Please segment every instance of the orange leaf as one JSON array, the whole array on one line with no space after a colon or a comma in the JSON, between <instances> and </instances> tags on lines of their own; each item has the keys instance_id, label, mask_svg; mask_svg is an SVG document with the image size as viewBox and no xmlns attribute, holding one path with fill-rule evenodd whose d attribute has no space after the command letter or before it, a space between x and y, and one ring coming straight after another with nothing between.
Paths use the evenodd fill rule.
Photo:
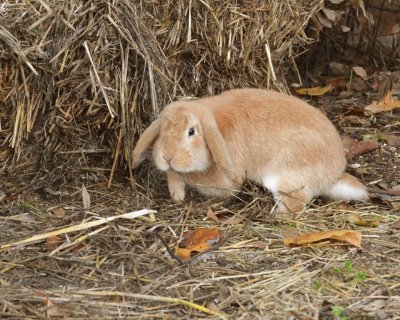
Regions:
<instances>
[{"instance_id":1,"label":"orange leaf","mask_svg":"<svg viewBox=\"0 0 400 320\"><path fill-rule=\"evenodd\" d=\"M297 236L284 238L284 245L289 246L293 245L296 246L306 246L311 243L317 242L322 240L331 239L346 242L351 244L357 247L361 247L361 238L362 236L360 232L352 230L336 230L332 231L319 232L302 234Z\"/></svg>"},{"instance_id":2,"label":"orange leaf","mask_svg":"<svg viewBox=\"0 0 400 320\"><path fill-rule=\"evenodd\" d=\"M400 108L400 100L393 100L392 95L392 90L391 92L390 88L380 101L374 101L364 109L370 111L373 113L377 113L386 111L390 111L397 108Z\"/></svg>"},{"instance_id":3,"label":"orange leaf","mask_svg":"<svg viewBox=\"0 0 400 320\"><path fill-rule=\"evenodd\" d=\"M370 111L373 113L377 113L386 111L390 111L397 108L400 108L400 100L394 100L396 101L384 102L378 102L374 101L364 109Z\"/></svg>"},{"instance_id":4,"label":"orange leaf","mask_svg":"<svg viewBox=\"0 0 400 320\"><path fill-rule=\"evenodd\" d=\"M187 260L191 258L192 253L199 253L204 252L210 249L214 245L224 240L225 236L222 232L215 228L199 228L195 230L190 230L183 235L184 238L178 246L176 250L176 255L182 259Z\"/></svg>"},{"instance_id":5,"label":"orange leaf","mask_svg":"<svg viewBox=\"0 0 400 320\"><path fill-rule=\"evenodd\" d=\"M51 251L55 249L60 246L63 242L63 239L60 237L56 235L57 236L51 236L47 238L46 242L43 246L44 251Z\"/></svg>"},{"instance_id":6,"label":"orange leaf","mask_svg":"<svg viewBox=\"0 0 400 320\"><path fill-rule=\"evenodd\" d=\"M359 142L347 136L342 136L342 142L345 148L346 153L346 157L349 161L350 160L355 157L354 156L368 152L376 149L379 148L379 143L375 140L369 140L361 141Z\"/></svg>"},{"instance_id":7,"label":"orange leaf","mask_svg":"<svg viewBox=\"0 0 400 320\"><path fill-rule=\"evenodd\" d=\"M294 91L298 94L303 95L317 96L321 96L328 92L332 90L333 86L329 84L326 86L322 87L304 88L295 89Z\"/></svg>"}]
</instances>

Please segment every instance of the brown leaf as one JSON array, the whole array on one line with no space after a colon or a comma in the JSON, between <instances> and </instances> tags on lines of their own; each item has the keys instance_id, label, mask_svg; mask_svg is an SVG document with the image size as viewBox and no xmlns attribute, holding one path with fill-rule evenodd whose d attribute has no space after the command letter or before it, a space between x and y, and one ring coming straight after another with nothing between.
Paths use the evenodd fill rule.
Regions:
<instances>
[{"instance_id":1,"label":"brown leaf","mask_svg":"<svg viewBox=\"0 0 400 320\"><path fill-rule=\"evenodd\" d=\"M60 207L56 208L55 208L52 210L50 211L54 214L53 215L59 218L61 218L65 216L65 212L64 208Z\"/></svg>"},{"instance_id":2,"label":"brown leaf","mask_svg":"<svg viewBox=\"0 0 400 320\"><path fill-rule=\"evenodd\" d=\"M317 12L316 16L321 25L328 28L332 28L332 24L330 20L327 18L325 14L320 11L318 12Z\"/></svg>"},{"instance_id":3,"label":"brown leaf","mask_svg":"<svg viewBox=\"0 0 400 320\"><path fill-rule=\"evenodd\" d=\"M347 26L343 25L341 26L342 32L344 32L345 33L350 31L352 29Z\"/></svg>"},{"instance_id":4,"label":"brown leaf","mask_svg":"<svg viewBox=\"0 0 400 320\"><path fill-rule=\"evenodd\" d=\"M385 134L384 133L383 138L390 146L400 146L400 136L389 134Z\"/></svg>"},{"instance_id":5,"label":"brown leaf","mask_svg":"<svg viewBox=\"0 0 400 320\"><path fill-rule=\"evenodd\" d=\"M328 240L332 239L334 240L346 242L351 244L357 247L361 247L361 238L362 236L360 232L352 230L336 230L332 231L319 232L302 234L295 237L289 237L283 239L284 245L289 246L307 246L311 243L317 242L323 240Z\"/></svg>"},{"instance_id":6,"label":"brown leaf","mask_svg":"<svg viewBox=\"0 0 400 320\"><path fill-rule=\"evenodd\" d=\"M208 309L216 313L221 313L221 311L214 302L211 302L207 303L207 307L206 305L207 309Z\"/></svg>"},{"instance_id":7,"label":"brown leaf","mask_svg":"<svg viewBox=\"0 0 400 320\"><path fill-rule=\"evenodd\" d=\"M347 136L342 136L342 142L344 146L346 153L346 157L349 161L350 160L356 155L362 154L376 149L379 147L379 143L375 140L371 140L361 141L359 142Z\"/></svg>"},{"instance_id":8,"label":"brown leaf","mask_svg":"<svg viewBox=\"0 0 400 320\"><path fill-rule=\"evenodd\" d=\"M353 73L355 73L359 76L365 80L368 79L368 76L364 68L363 68L359 66L356 66L351 69L355 72Z\"/></svg>"},{"instance_id":9,"label":"brown leaf","mask_svg":"<svg viewBox=\"0 0 400 320\"><path fill-rule=\"evenodd\" d=\"M322 10L323 11L325 15L330 21L335 22L336 18L336 11L329 9L325 7L323 7Z\"/></svg>"},{"instance_id":10,"label":"brown leaf","mask_svg":"<svg viewBox=\"0 0 400 320\"><path fill-rule=\"evenodd\" d=\"M373 113L377 113L387 111L392 111L393 109L400 108L400 100L394 100L392 96L392 89L393 85L392 82L386 86L388 87L386 88L380 88L380 90L384 93L380 93L379 96L383 95L381 99L377 101L373 101L371 104L366 107L365 106L365 110L371 111Z\"/></svg>"},{"instance_id":11,"label":"brown leaf","mask_svg":"<svg viewBox=\"0 0 400 320\"><path fill-rule=\"evenodd\" d=\"M392 229L400 229L400 219L398 219L398 220L391 224L390 227Z\"/></svg>"},{"instance_id":12,"label":"brown leaf","mask_svg":"<svg viewBox=\"0 0 400 320\"><path fill-rule=\"evenodd\" d=\"M364 92L368 90L369 89L365 81L361 78L357 77L358 78L354 78L350 83L349 81L349 89L351 89L360 92Z\"/></svg>"},{"instance_id":13,"label":"brown leaf","mask_svg":"<svg viewBox=\"0 0 400 320\"><path fill-rule=\"evenodd\" d=\"M221 223L220 222L217 216L210 207L206 215L207 218L217 223Z\"/></svg>"},{"instance_id":14,"label":"brown leaf","mask_svg":"<svg viewBox=\"0 0 400 320\"><path fill-rule=\"evenodd\" d=\"M52 237L48 237L45 244L43 246L43 250L46 251L52 251L58 247L63 243L63 239L61 237L57 236L50 236Z\"/></svg>"},{"instance_id":15,"label":"brown leaf","mask_svg":"<svg viewBox=\"0 0 400 320\"><path fill-rule=\"evenodd\" d=\"M348 211L352 211L355 210L353 206L347 203L340 203L338 206L338 208L344 210Z\"/></svg>"},{"instance_id":16,"label":"brown leaf","mask_svg":"<svg viewBox=\"0 0 400 320\"><path fill-rule=\"evenodd\" d=\"M176 250L176 255L182 259L187 260L191 258L192 253L199 253L204 252L210 249L213 245L217 244L225 239L224 233L216 228L199 228L195 230L190 230L183 235L183 240L179 244Z\"/></svg>"},{"instance_id":17,"label":"brown leaf","mask_svg":"<svg viewBox=\"0 0 400 320\"><path fill-rule=\"evenodd\" d=\"M364 109L370 111L375 114L376 113L388 111L390 111L397 108L400 108L400 100L394 100L396 101L384 102L380 102L374 101Z\"/></svg>"},{"instance_id":18,"label":"brown leaf","mask_svg":"<svg viewBox=\"0 0 400 320\"><path fill-rule=\"evenodd\" d=\"M348 220L352 223L359 226L372 227L376 227L380 225L380 220L377 218L371 219L373 220L369 219L368 220L362 217L358 214L357 213L353 213L349 215Z\"/></svg>"},{"instance_id":19,"label":"brown leaf","mask_svg":"<svg viewBox=\"0 0 400 320\"><path fill-rule=\"evenodd\" d=\"M50 298L46 297L43 302L46 307L46 312L47 318L54 318L65 317L69 314L69 310L71 310L64 307L64 308L50 300Z\"/></svg>"},{"instance_id":20,"label":"brown leaf","mask_svg":"<svg viewBox=\"0 0 400 320\"><path fill-rule=\"evenodd\" d=\"M347 79L343 76L339 76L339 77L328 78L325 82L327 86L331 86L337 89L347 89L348 85L348 83Z\"/></svg>"},{"instance_id":21,"label":"brown leaf","mask_svg":"<svg viewBox=\"0 0 400 320\"><path fill-rule=\"evenodd\" d=\"M226 224L235 225L239 224L243 222L244 218L235 215L235 216L230 217L222 219L220 219L221 223Z\"/></svg>"},{"instance_id":22,"label":"brown leaf","mask_svg":"<svg viewBox=\"0 0 400 320\"><path fill-rule=\"evenodd\" d=\"M344 79L346 78L343 75L347 75L349 72L351 68L347 65L337 62L334 61L329 63L329 67L332 72L332 74L337 75L342 75L342 77L339 77L339 78ZM329 78L327 81L327 85L329 80ZM338 79L338 77L337 77L336 79ZM332 78L334 79L336 78Z\"/></svg>"},{"instance_id":23,"label":"brown leaf","mask_svg":"<svg viewBox=\"0 0 400 320\"><path fill-rule=\"evenodd\" d=\"M258 240L256 241L254 241L247 244L247 246L255 248L266 249L270 246L269 245L267 242Z\"/></svg>"},{"instance_id":24,"label":"brown leaf","mask_svg":"<svg viewBox=\"0 0 400 320\"><path fill-rule=\"evenodd\" d=\"M294 90L297 94L304 95L317 96L321 96L325 94L333 89L333 87L332 85L328 85L324 87L302 88L296 89Z\"/></svg>"}]
</instances>

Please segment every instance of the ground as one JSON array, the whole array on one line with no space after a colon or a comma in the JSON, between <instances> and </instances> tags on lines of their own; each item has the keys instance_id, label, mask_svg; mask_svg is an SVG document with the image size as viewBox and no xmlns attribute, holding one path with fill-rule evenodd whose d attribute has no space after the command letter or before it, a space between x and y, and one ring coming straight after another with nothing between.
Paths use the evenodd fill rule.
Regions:
<instances>
[{"instance_id":1,"label":"ground","mask_svg":"<svg viewBox=\"0 0 400 320\"><path fill-rule=\"evenodd\" d=\"M107 188L108 171L93 173L60 188L49 183L37 188L33 186L24 189L24 180L15 175L6 177L0 191L4 192L0 206L1 233L0 238L0 300L2 316L15 319L55 317L78 318L106 318L129 317L141 319L176 319L224 317L234 319L400 319L400 228L394 224L400 217L400 195L373 193L370 201L359 203L326 203L318 199L303 212L295 214L275 215L270 213L273 203L269 193L251 185L246 185L239 198L229 203L210 202L193 191L183 205L174 204L169 200L165 178L143 167L133 190L121 171L111 187ZM324 110L342 134L361 140L367 138L376 139L378 133L400 136L399 112L369 115L362 111L368 99L361 95L344 98L338 94L311 99L311 103ZM396 192L400 183L400 146L378 137L379 148L349 160L349 170L371 188ZM221 246L182 265L173 258L164 245L170 246L172 253L186 230L205 226L218 227L228 237ZM305 247L285 247L282 239L294 230L301 233L350 228L362 232L362 249L341 242L331 243L325 242ZM84 222L96 221L98 217L109 217L144 208L157 210L153 218L121 219L89 228L49 235L10 247L4 245ZM373 222L362 226L354 220L354 215ZM217 215L220 223L206 217L209 209ZM86 187L91 203L82 191L82 182ZM10 197L7 190L20 190Z\"/></svg>"}]
</instances>

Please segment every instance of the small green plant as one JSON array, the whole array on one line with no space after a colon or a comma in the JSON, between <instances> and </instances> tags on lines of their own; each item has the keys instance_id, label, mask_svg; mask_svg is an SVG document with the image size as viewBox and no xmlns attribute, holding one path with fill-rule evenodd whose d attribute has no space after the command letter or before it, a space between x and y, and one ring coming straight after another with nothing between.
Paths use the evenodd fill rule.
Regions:
<instances>
[{"instance_id":1,"label":"small green plant","mask_svg":"<svg viewBox=\"0 0 400 320\"><path fill-rule=\"evenodd\" d=\"M351 260L347 259L344 262L344 268L348 273L349 271L349 273L353 271L353 264Z\"/></svg>"},{"instance_id":2,"label":"small green plant","mask_svg":"<svg viewBox=\"0 0 400 320\"><path fill-rule=\"evenodd\" d=\"M316 281L314 285L314 289L318 291L322 288L322 283L320 281Z\"/></svg>"},{"instance_id":3,"label":"small green plant","mask_svg":"<svg viewBox=\"0 0 400 320\"><path fill-rule=\"evenodd\" d=\"M340 306L334 305L331 310L332 312L332 316L336 319L344 320L348 320L349 318L345 315L346 311L344 307Z\"/></svg>"},{"instance_id":4,"label":"small green plant","mask_svg":"<svg viewBox=\"0 0 400 320\"><path fill-rule=\"evenodd\" d=\"M355 284L359 284L363 282L366 279L367 275L365 272L356 272L358 273L354 276L353 280Z\"/></svg>"},{"instance_id":5,"label":"small green plant","mask_svg":"<svg viewBox=\"0 0 400 320\"><path fill-rule=\"evenodd\" d=\"M358 271L357 273L354 269L353 263L350 259L346 259L343 264L343 267L333 267L332 270L338 275L342 277L343 277L344 281L348 282L351 281L358 285L365 281L367 277L367 273L363 271Z\"/></svg>"},{"instance_id":6,"label":"small green plant","mask_svg":"<svg viewBox=\"0 0 400 320\"><path fill-rule=\"evenodd\" d=\"M337 267L333 267L333 271L337 274L340 275L344 274L343 273L341 269Z\"/></svg>"}]
</instances>

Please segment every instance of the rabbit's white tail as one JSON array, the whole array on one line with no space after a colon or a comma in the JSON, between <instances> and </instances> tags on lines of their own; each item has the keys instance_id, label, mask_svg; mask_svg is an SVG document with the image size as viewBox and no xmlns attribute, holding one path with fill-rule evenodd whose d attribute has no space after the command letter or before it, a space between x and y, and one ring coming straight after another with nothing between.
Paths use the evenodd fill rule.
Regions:
<instances>
[{"instance_id":1,"label":"rabbit's white tail","mask_svg":"<svg viewBox=\"0 0 400 320\"><path fill-rule=\"evenodd\" d=\"M343 173L342 175L332 187L326 194L329 198L336 200L365 200L369 198L367 190L365 186L355 177L347 173Z\"/></svg>"}]
</instances>

